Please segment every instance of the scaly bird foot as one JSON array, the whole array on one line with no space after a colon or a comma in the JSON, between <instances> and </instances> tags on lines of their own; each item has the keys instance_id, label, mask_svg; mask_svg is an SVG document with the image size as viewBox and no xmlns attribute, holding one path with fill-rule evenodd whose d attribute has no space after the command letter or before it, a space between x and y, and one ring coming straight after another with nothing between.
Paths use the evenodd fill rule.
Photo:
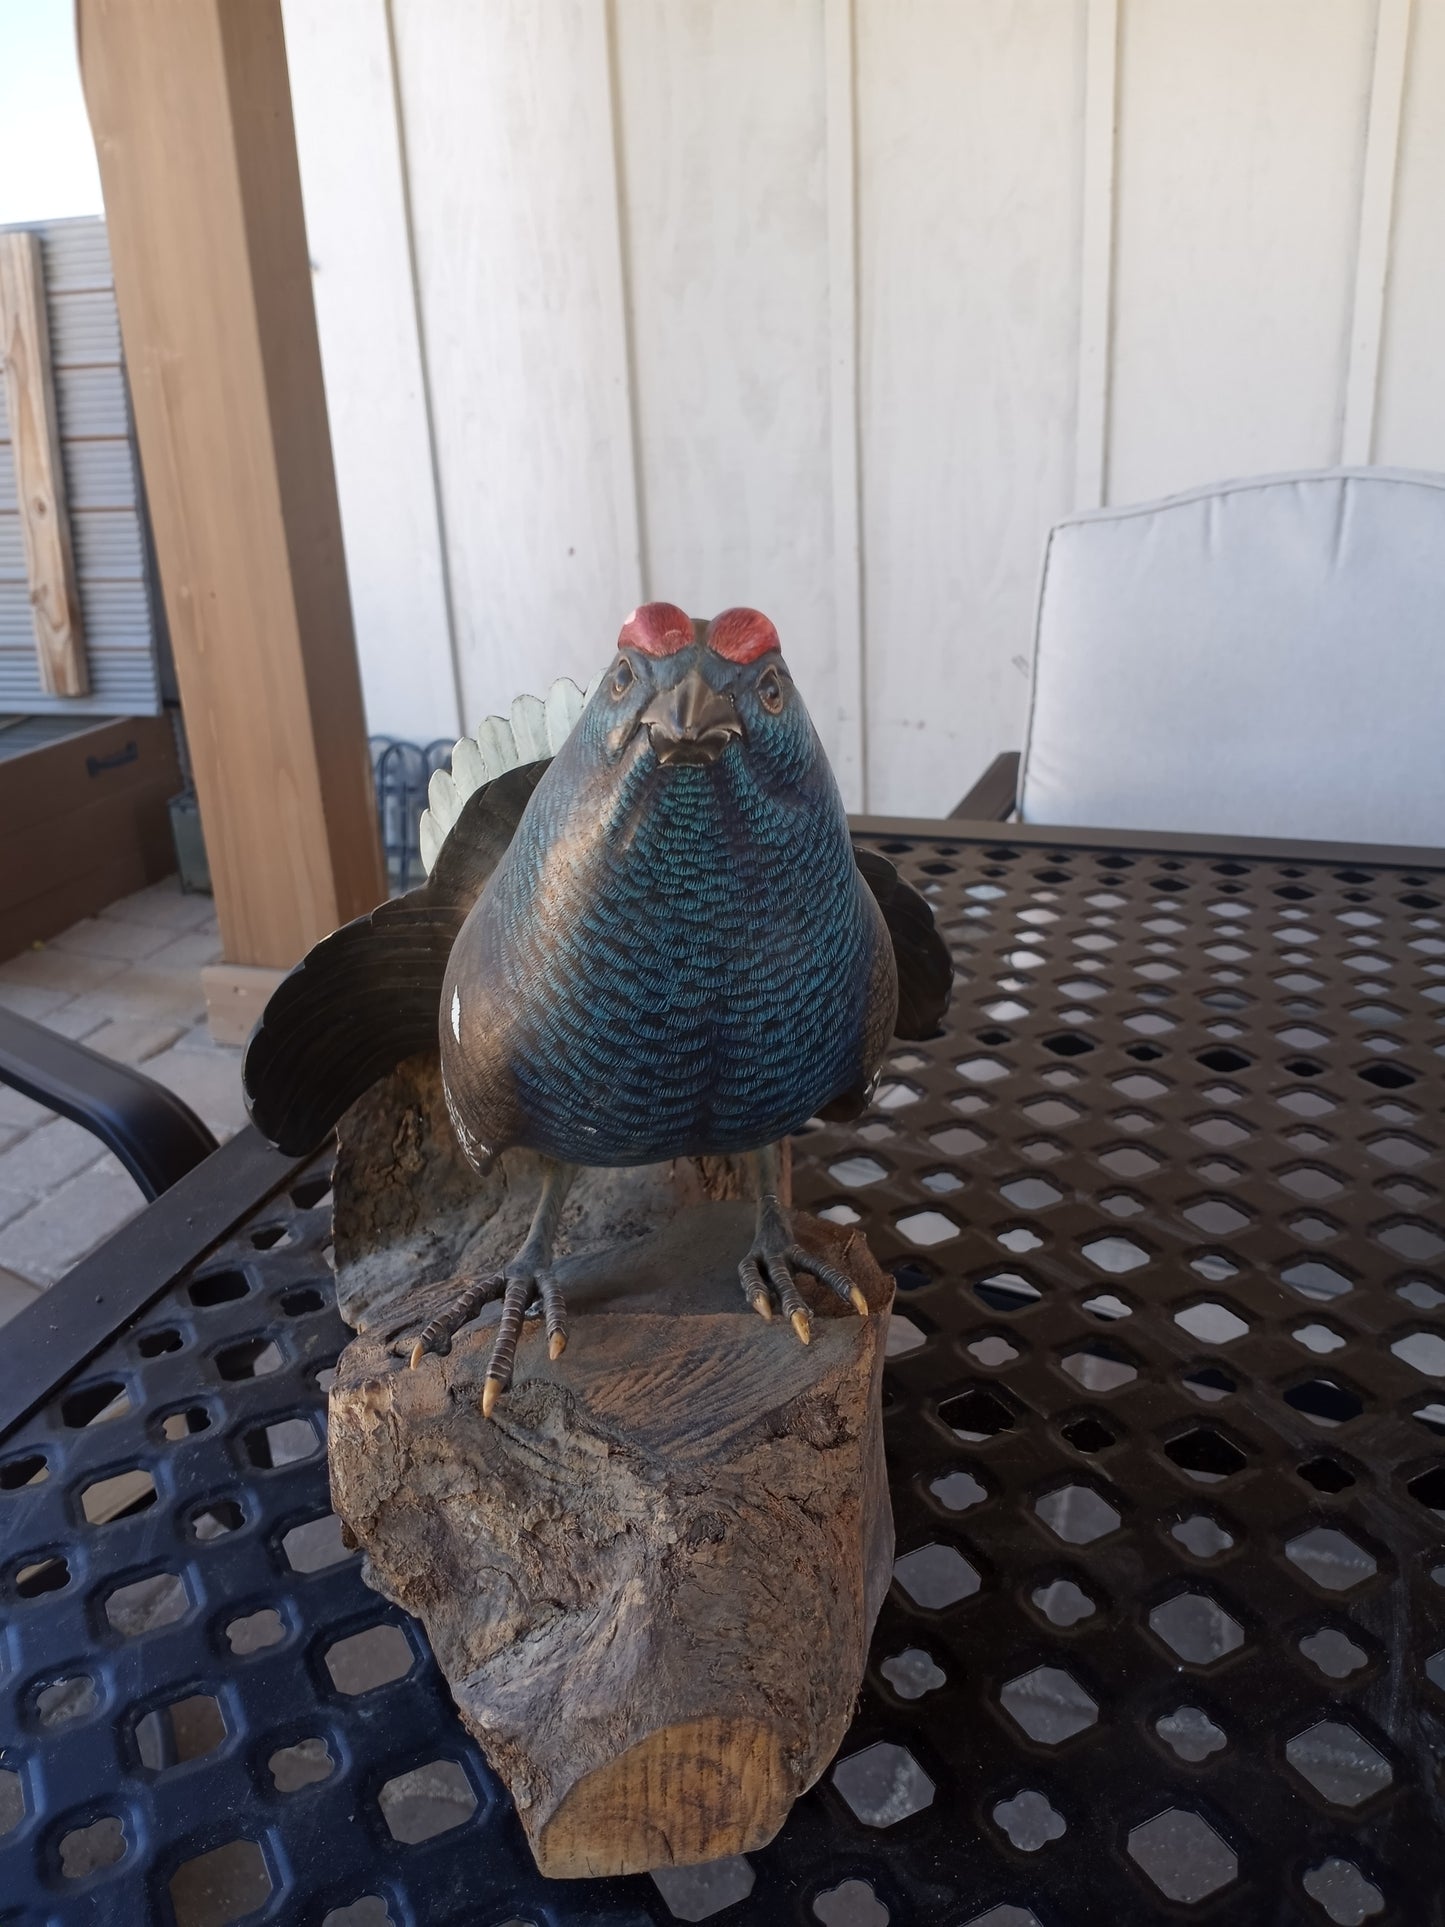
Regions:
<instances>
[{"instance_id":1,"label":"scaly bird foot","mask_svg":"<svg viewBox=\"0 0 1445 1927\"><path fill-rule=\"evenodd\" d=\"M575 1168L548 1160L544 1162L542 1185L526 1240L504 1270L467 1287L427 1325L411 1348L410 1365L416 1367L429 1350L446 1355L453 1334L490 1300L501 1295L502 1309L486 1372L481 1403L483 1417L490 1418L500 1397L510 1388L517 1346L528 1307L534 1299L538 1300L548 1335L549 1358L556 1361L567 1343L565 1303L551 1272L553 1245L564 1201L575 1174Z\"/></svg>"},{"instance_id":2,"label":"scaly bird foot","mask_svg":"<svg viewBox=\"0 0 1445 1927\"><path fill-rule=\"evenodd\" d=\"M830 1289L861 1316L868 1316L869 1307L860 1287L839 1268L809 1252L793 1241L786 1215L774 1199L765 1200L752 1246L738 1266L741 1288L751 1307L768 1322L778 1309L788 1319L798 1339L805 1344L812 1342L811 1314L794 1281L794 1271L805 1272Z\"/></svg>"},{"instance_id":3,"label":"scaly bird foot","mask_svg":"<svg viewBox=\"0 0 1445 1927\"><path fill-rule=\"evenodd\" d=\"M490 1419L500 1398L511 1386L517 1346L529 1304L538 1300L547 1331L549 1358L555 1361L564 1351L567 1340L565 1304L559 1287L548 1271L536 1272L516 1261L506 1277L501 1315L486 1372L481 1403L482 1416Z\"/></svg>"},{"instance_id":4,"label":"scaly bird foot","mask_svg":"<svg viewBox=\"0 0 1445 1927\"><path fill-rule=\"evenodd\" d=\"M474 1318L483 1306L502 1293L506 1284L505 1275L498 1273L476 1280L458 1292L424 1327L409 1348L408 1359L410 1369L416 1369L428 1353L446 1357L450 1351L452 1338L460 1328ZM393 1350L403 1349L402 1342L393 1341Z\"/></svg>"},{"instance_id":5,"label":"scaly bird foot","mask_svg":"<svg viewBox=\"0 0 1445 1927\"><path fill-rule=\"evenodd\" d=\"M537 1300L547 1329L549 1358L560 1358L567 1341L565 1304L559 1287L548 1273L534 1273L514 1263L506 1272L494 1274L467 1287L427 1323L410 1348L408 1365L415 1370L427 1354L448 1355L454 1334L494 1298L502 1297L502 1310L488 1363L481 1403L483 1415L490 1418L500 1397L510 1388L517 1349L528 1307Z\"/></svg>"}]
</instances>

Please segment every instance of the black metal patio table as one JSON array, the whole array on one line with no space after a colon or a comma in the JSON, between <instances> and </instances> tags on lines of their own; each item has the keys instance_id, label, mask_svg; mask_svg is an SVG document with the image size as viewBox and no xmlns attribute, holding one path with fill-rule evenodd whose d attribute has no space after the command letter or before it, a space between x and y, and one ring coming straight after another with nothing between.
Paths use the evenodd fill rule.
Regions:
<instances>
[{"instance_id":1,"label":"black metal patio table","mask_svg":"<svg viewBox=\"0 0 1445 1927\"><path fill-rule=\"evenodd\" d=\"M884 1397L899 1557L853 1726L838 1760L769 1848L715 1876L711 1903L651 1881L540 1882L500 1787L461 1728L418 1628L366 1588L329 1515L324 1455L324 1388L344 1341L327 1267L327 1159L293 1163L242 1133L7 1328L0 1356L0 1922L215 1922L236 1917L302 1922L630 1927L699 1918L800 1927L1078 1927L1199 1919L1240 1923L1441 1923L1445 1842L1445 1275L1445 855L932 822L869 821L867 835L931 896L959 967L947 1037L895 1053L867 1118L800 1138L794 1169L799 1200L832 1218L859 1222L900 1285Z\"/></svg>"}]
</instances>

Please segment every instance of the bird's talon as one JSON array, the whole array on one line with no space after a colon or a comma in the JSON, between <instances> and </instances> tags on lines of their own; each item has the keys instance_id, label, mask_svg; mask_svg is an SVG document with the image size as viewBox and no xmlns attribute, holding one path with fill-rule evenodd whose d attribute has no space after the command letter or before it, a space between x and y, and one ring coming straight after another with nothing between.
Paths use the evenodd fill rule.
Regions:
<instances>
[{"instance_id":1,"label":"bird's talon","mask_svg":"<svg viewBox=\"0 0 1445 1927\"><path fill-rule=\"evenodd\" d=\"M803 1310L795 1310L791 1315L791 1324L799 1340L805 1345L811 1342L811 1325L808 1313Z\"/></svg>"},{"instance_id":2,"label":"bird's talon","mask_svg":"<svg viewBox=\"0 0 1445 1927\"><path fill-rule=\"evenodd\" d=\"M565 1332L553 1332L549 1339L548 1348L549 1359L554 1362L562 1355L566 1348L567 1338Z\"/></svg>"},{"instance_id":3,"label":"bird's talon","mask_svg":"<svg viewBox=\"0 0 1445 1927\"><path fill-rule=\"evenodd\" d=\"M871 1312L865 1296L859 1287L855 1284L849 1284L849 1300L860 1317L868 1317Z\"/></svg>"},{"instance_id":4,"label":"bird's talon","mask_svg":"<svg viewBox=\"0 0 1445 1927\"><path fill-rule=\"evenodd\" d=\"M481 1410L483 1418L490 1420L495 1410L497 1403L505 1388L500 1379L489 1376L484 1383L481 1401Z\"/></svg>"},{"instance_id":5,"label":"bird's talon","mask_svg":"<svg viewBox=\"0 0 1445 1927\"><path fill-rule=\"evenodd\" d=\"M422 1339L418 1338L412 1347L409 1357L409 1369L417 1369L426 1353L426 1347Z\"/></svg>"},{"instance_id":6,"label":"bird's talon","mask_svg":"<svg viewBox=\"0 0 1445 1927\"><path fill-rule=\"evenodd\" d=\"M771 1322L774 1314L771 1304L764 1293L759 1292L751 1297L749 1301L752 1309L766 1322Z\"/></svg>"}]
</instances>

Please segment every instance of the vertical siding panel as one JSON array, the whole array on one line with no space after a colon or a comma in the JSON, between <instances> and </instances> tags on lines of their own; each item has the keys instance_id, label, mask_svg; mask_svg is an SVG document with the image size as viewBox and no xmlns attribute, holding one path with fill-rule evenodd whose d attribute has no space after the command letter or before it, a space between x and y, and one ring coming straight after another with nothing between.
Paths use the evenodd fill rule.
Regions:
<instances>
[{"instance_id":1,"label":"vertical siding panel","mask_svg":"<svg viewBox=\"0 0 1445 1927\"><path fill-rule=\"evenodd\" d=\"M1341 435L1341 460L1348 464L1368 464L1371 459L1385 293L1398 162L1400 125L1409 35L1411 0L1379 0L1360 214L1352 316Z\"/></svg>"},{"instance_id":2,"label":"vertical siding panel","mask_svg":"<svg viewBox=\"0 0 1445 1927\"><path fill-rule=\"evenodd\" d=\"M830 351L830 440L832 460L832 538L834 629L839 691L839 740L835 753L835 770L848 807L867 809L865 687L858 439L856 111L854 0L825 0L828 276ZM852 691L851 714L844 691Z\"/></svg>"},{"instance_id":3,"label":"vertical siding panel","mask_svg":"<svg viewBox=\"0 0 1445 1927\"><path fill-rule=\"evenodd\" d=\"M1075 507L1084 510L1101 506L1106 498L1108 412L1114 219L1119 0L1088 0L1085 62L1086 70L1083 136L1082 227L1077 425L1075 440Z\"/></svg>"},{"instance_id":4,"label":"vertical siding panel","mask_svg":"<svg viewBox=\"0 0 1445 1927\"><path fill-rule=\"evenodd\" d=\"M1125 0L1121 32L1113 377L1110 428L1110 497L1120 503L1232 475L1330 463L1337 458L1368 105L1375 0L1210 0Z\"/></svg>"},{"instance_id":5,"label":"vertical siding panel","mask_svg":"<svg viewBox=\"0 0 1445 1927\"><path fill-rule=\"evenodd\" d=\"M393 25L412 194L413 230L425 349L436 401L435 432L466 725L564 672L585 683L608 658L620 619L640 596L640 570L605 0L488 0L394 0Z\"/></svg>"},{"instance_id":6,"label":"vertical siding panel","mask_svg":"<svg viewBox=\"0 0 1445 1927\"><path fill-rule=\"evenodd\" d=\"M1445 180L1445 0L1415 0L1401 128L1398 184L1396 189L1375 416L1374 459L1380 462L1445 471L1445 354L1441 354L1445 312L1445 219L1442 215L1442 184Z\"/></svg>"},{"instance_id":7,"label":"vertical siding panel","mask_svg":"<svg viewBox=\"0 0 1445 1927\"><path fill-rule=\"evenodd\" d=\"M949 0L858 0L858 139L862 465L870 807L916 813L949 809L995 752L1021 741L1039 560L1047 526L1073 504L1079 336L1084 6L1044 0L961 6Z\"/></svg>"},{"instance_id":8,"label":"vertical siding panel","mask_svg":"<svg viewBox=\"0 0 1445 1927\"><path fill-rule=\"evenodd\" d=\"M735 602L761 607L772 616L826 748L845 773L858 722L858 674L834 571L830 249L824 0L616 0L617 68L638 428L650 593L706 615Z\"/></svg>"},{"instance_id":9,"label":"vertical siding panel","mask_svg":"<svg viewBox=\"0 0 1445 1927\"><path fill-rule=\"evenodd\" d=\"M460 712L411 260L403 153L397 115L385 0L283 0L283 16L316 311L363 693L371 731L424 740L459 732Z\"/></svg>"}]
</instances>

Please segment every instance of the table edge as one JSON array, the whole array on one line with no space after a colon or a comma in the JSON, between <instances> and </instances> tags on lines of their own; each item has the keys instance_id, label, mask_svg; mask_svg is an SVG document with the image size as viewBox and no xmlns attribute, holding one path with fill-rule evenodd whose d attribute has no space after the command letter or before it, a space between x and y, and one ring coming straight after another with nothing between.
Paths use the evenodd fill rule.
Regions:
<instances>
[{"instance_id":1,"label":"table edge","mask_svg":"<svg viewBox=\"0 0 1445 1927\"><path fill-rule=\"evenodd\" d=\"M1300 861L1336 865L1368 864L1391 868L1445 870L1445 848L1432 845L1379 845L1322 840L1229 836L1207 832L1161 832L928 817L898 817L867 814L848 817L851 832L868 838L897 837L1001 846L1020 845L1042 849L1074 848L1137 851L1143 854L1235 857L1255 861Z\"/></svg>"},{"instance_id":2,"label":"table edge","mask_svg":"<svg viewBox=\"0 0 1445 1927\"><path fill-rule=\"evenodd\" d=\"M0 1339L0 1442L29 1417L51 1394L265 1199L311 1161L314 1151L297 1158L280 1153L249 1124L141 1211L7 1323Z\"/></svg>"}]
</instances>

